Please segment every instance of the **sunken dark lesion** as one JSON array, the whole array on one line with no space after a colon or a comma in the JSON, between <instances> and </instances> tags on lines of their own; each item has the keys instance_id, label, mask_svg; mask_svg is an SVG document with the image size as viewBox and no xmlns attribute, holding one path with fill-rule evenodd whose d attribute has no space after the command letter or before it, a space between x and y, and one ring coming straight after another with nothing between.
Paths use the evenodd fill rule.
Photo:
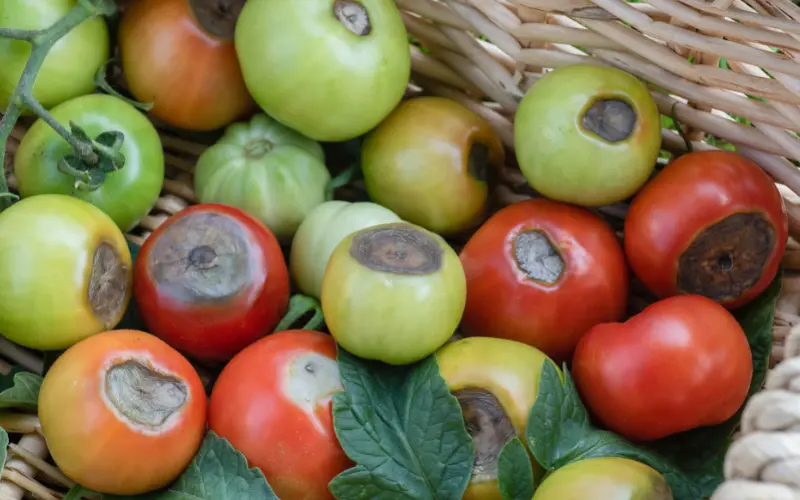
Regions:
<instances>
[{"instance_id":1,"label":"sunken dark lesion","mask_svg":"<svg viewBox=\"0 0 800 500\"><path fill-rule=\"evenodd\" d=\"M537 230L521 231L512 241L512 254L517 267L530 279L548 285L554 285L561 277L565 270L565 261L556 246L544 232Z\"/></svg>"},{"instance_id":2,"label":"sunken dark lesion","mask_svg":"<svg viewBox=\"0 0 800 500\"><path fill-rule=\"evenodd\" d=\"M87 291L88 301L96 318L103 322L110 329L122 315L126 306L126 299L129 295L130 283L130 266L124 263L114 246L106 242L101 242L96 248L92 257L92 266Z\"/></svg>"},{"instance_id":3,"label":"sunken dark lesion","mask_svg":"<svg viewBox=\"0 0 800 500\"><path fill-rule=\"evenodd\" d=\"M235 35L235 27L246 0L189 0L189 4L191 8L195 18L202 28L215 37L225 40L232 40Z\"/></svg>"},{"instance_id":4,"label":"sunken dark lesion","mask_svg":"<svg viewBox=\"0 0 800 500\"><path fill-rule=\"evenodd\" d=\"M440 244L429 234L408 224L388 224L361 231L353 238L349 250L350 256L362 265L376 271L408 275L422 275L435 273L442 268L444 256L444 251Z\"/></svg>"},{"instance_id":5,"label":"sunken dark lesion","mask_svg":"<svg viewBox=\"0 0 800 500\"><path fill-rule=\"evenodd\" d=\"M149 256L148 263L150 275L157 284L161 292L183 302L213 302L224 301L236 295L250 283L253 265L248 244L250 236L237 220L227 215L210 212L199 212L187 216L171 225L160 235Z\"/></svg>"},{"instance_id":6,"label":"sunken dark lesion","mask_svg":"<svg viewBox=\"0 0 800 500\"><path fill-rule=\"evenodd\" d=\"M611 143L616 143L624 141L632 135L637 125L638 116L635 108L625 100L620 98L602 98L594 101L584 114L581 123L583 128Z\"/></svg>"},{"instance_id":7,"label":"sunken dark lesion","mask_svg":"<svg viewBox=\"0 0 800 500\"><path fill-rule=\"evenodd\" d=\"M362 3L356 0L336 0L333 5L333 13L337 20L350 31L358 36L368 36L372 31L372 23L366 8Z\"/></svg>"},{"instance_id":8,"label":"sunken dark lesion","mask_svg":"<svg viewBox=\"0 0 800 500\"><path fill-rule=\"evenodd\" d=\"M760 280L776 244L776 233L774 227L762 214L755 212L733 214L712 225L699 234L679 258L676 285L681 293L702 295L717 301L733 300L739 297Z\"/></svg>"},{"instance_id":9,"label":"sunken dark lesion","mask_svg":"<svg viewBox=\"0 0 800 500\"><path fill-rule=\"evenodd\" d=\"M185 382L172 375L160 372L141 360L130 359L112 366L105 374L105 393L109 403L131 423L151 431L157 431L164 426L171 417L185 407L189 399L189 388Z\"/></svg>"}]
</instances>

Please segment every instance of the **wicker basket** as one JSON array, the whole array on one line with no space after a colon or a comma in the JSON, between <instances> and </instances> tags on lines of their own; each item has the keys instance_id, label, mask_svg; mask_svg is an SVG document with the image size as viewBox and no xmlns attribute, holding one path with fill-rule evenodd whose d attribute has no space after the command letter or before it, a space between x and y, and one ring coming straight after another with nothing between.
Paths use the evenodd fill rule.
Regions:
<instances>
[{"instance_id":1,"label":"wicker basket","mask_svg":"<svg viewBox=\"0 0 800 500\"><path fill-rule=\"evenodd\" d=\"M754 499L765 500L800 499L800 207L800 137L800 65L794 59L800 55L800 8L789 0L465 0L396 0L414 43L411 47L413 73L408 95L431 94L455 99L487 119L496 128L507 148L513 149L513 116L523 93L548 69L578 63L609 65L624 69L648 82L661 112L682 122L695 150L732 147L757 162L780 185L790 216L790 240L784 260L785 277L775 316L770 373L764 390L747 403L738 438L728 452L725 468L726 480L712 500ZM152 211L127 237L139 245L167 218L197 201L192 188L192 172L197 157L214 139L190 140L180 133L160 126L168 166L162 194ZM59 498L72 483L46 461L47 449L33 422L32 431L14 445L0 484L0 500L23 498L23 494L47 500ZM496 171L493 198L495 208L534 196L515 164ZM8 361L36 371L43 369L41 356L0 339L0 352ZM672 153L685 151L685 142L675 130L662 130L663 148ZM624 218L626 207L621 204L596 210L617 225ZM28 123L18 124L8 145L7 170ZM347 189L360 191L358 182L341 191L347 199ZM10 370L10 365L0 360L0 372ZM638 310L645 303L632 301Z\"/></svg>"}]
</instances>

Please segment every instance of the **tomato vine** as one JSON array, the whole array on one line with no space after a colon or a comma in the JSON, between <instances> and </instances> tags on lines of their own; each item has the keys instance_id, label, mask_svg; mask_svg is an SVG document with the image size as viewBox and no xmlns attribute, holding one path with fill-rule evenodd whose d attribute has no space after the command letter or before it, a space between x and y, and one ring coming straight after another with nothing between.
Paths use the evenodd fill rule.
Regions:
<instances>
[{"instance_id":1,"label":"tomato vine","mask_svg":"<svg viewBox=\"0 0 800 500\"><path fill-rule=\"evenodd\" d=\"M0 28L0 37L25 41L31 44L31 51L23 72L0 122L0 141L4 145L0 152L0 165L5 165L5 146L14 126L21 116L25 106L49 125L72 146L74 154L61 159L59 169L76 177L76 189L94 189L99 186L107 171L120 169L124 164L124 157L120 151L123 139L122 134L118 132L107 132L103 140L94 141L75 124L70 124L70 131L56 120L33 95L32 91L34 83L48 53L58 41L73 29L89 19L99 16L113 16L117 9L115 0L78 0L76 6L58 21L47 28L39 30L26 30L10 28ZM0 175L0 212L19 198L10 192L4 175Z\"/></svg>"}]
</instances>

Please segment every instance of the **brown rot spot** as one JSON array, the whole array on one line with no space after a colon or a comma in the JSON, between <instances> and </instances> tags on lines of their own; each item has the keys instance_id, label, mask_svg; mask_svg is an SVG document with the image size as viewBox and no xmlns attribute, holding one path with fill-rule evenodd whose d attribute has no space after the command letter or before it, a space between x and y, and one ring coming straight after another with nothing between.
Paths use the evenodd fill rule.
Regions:
<instances>
[{"instance_id":1,"label":"brown rot spot","mask_svg":"<svg viewBox=\"0 0 800 500\"><path fill-rule=\"evenodd\" d=\"M488 173L490 166L489 162L490 150L485 144L474 143L469 151L468 160L468 171L471 176L477 180L484 183L488 183Z\"/></svg>"},{"instance_id":2,"label":"brown rot spot","mask_svg":"<svg viewBox=\"0 0 800 500\"><path fill-rule=\"evenodd\" d=\"M233 39L235 32L235 27L241 11L245 3L245 0L189 0L191 8L199 24L209 33L218 38L228 40Z\"/></svg>"},{"instance_id":3,"label":"brown rot spot","mask_svg":"<svg viewBox=\"0 0 800 500\"><path fill-rule=\"evenodd\" d=\"M149 272L162 291L177 299L187 302L204 302L223 301L237 294L248 282L252 266L247 243L248 235L235 219L225 215L208 212L198 212L190 215L169 226L159 237L149 257Z\"/></svg>"},{"instance_id":4,"label":"brown rot spot","mask_svg":"<svg viewBox=\"0 0 800 500\"><path fill-rule=\"evenodd\" d=\"M584 115L582 121L582 127L609 142L618 142L626 140L632 134L637 122L637 114L631 105L621 99L600 99L595 101Z\"/></svg>"},{"instance_id":5,"label":"brown rot spot","mask_svg":"<svg viewBox=\"0 0 800 500\"><path fill-rule=\"evenodd\" d=\"M759 213L738 213L729 216L700 233L679 258L677 277L677 288L683 293L703 295L717 301L736 299L759 281L776 242L775 231L771 224Z\"/></svg>"},{"instance_id":6,"label":"brown rot spot","mask_svg":"<svg viewBox=\"0 0 800 500\"><path fill-rule=\"evenodd\" d=\"M131 359L115 365L106 372L105 381L105 393L110 404L133 426L149 431L157 431L164 426L168 419L183 408L189 399L189 390L185 382L173 376L156 371L150 366L138 360Z\"/></svg>"},{"instance_id":7,"label":"brown rot spot","mask_svg":"<svg viewBox=\"0 0 800 500\"><path fill-rule=\"evenodd\" d=\"M495 396L486 390L477 388L465 388L453 392L461 407L467 429L475 443L475 455L472 473L472 480L477 482L496 478L498 473L498 459L504 445L517 435L513 425Z\"/></svg>"},{"instance_id":8,"label":"brown rot spot","mask_svg":"<svg viewBox=\"0 0 800 500\"><path fill-rule=\"evenodd\" d=\"M407 224L389 224L362 231L354 237L349 250L350 255L362 265L373 270L398 274L413 275L433 274L441 268L443 257L443 250L439 244L432 236Z\"/></svg>"},{"instance_id":9,"label":"brown rot spot","mask_svg":"<svg viewBox=\"0 0 800 500\"><path fill-rule=\"evenodd\" d=\"M338 21L350 31L359 36L366 36L370 34L372 28L370 19L367 10L360 2L353 0L336 0L333 6L333 12Z\"/></svg>"},{"instance_id":10,"label":"brown rot spot","mask_svg":"<svg viewBox=\"0 0 800 500\"><path fill-rule=\"evenodd\" d=\"M547 236L542 232L534 230L521 233L514 238L512 246L514 258L519 268L531 279L547 284L555 284L563 273L565 265L561 256Z\"/></svg>"},{"instance_id":11,"label":"brown rot spot","mask_svg":"<svg viewBox=\"0 0 800 500\"><path fill-rule=\"evenodd\" d=\"M88 288L88 300L96 317L101 320L109 329L115 321L117 321L123 310L129 286L129 267L121 262L119 254L110 244L103 242L95 249Z\"/></svg>"}]
</instances>

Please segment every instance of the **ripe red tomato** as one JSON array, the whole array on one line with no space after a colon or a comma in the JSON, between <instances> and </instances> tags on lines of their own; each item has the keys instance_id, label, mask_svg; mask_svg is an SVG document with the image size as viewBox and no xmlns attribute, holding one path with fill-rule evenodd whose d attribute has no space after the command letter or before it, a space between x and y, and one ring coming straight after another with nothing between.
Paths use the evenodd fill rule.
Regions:
<instances>
[{"instance_id":1,"label":"ripe red tomato","mask_svg":"<svg viewBox=\"0 0 800 500\"><path fill-rule=\"evenodd\" d=\"M205 432L207 411L206 394L197 372L187 360L163 341L147 333L133 330L115 330L94 335L74 345L58 358L47 373L41 386L38 411L43 433L54 461L69 478L98 492L119 495L136 495L162 488L175 480L186 468L199 449Z\"/></svg>"},{"instance_id":2,"label":"ripe red tomato","mask_svg":"<svg viewBox=\"0 0 800 500\"><path fill-rule=\"evenodd\" d=\"M625 220L624 237L625 252L633 272L653 293L662 298L680 294L696 294L708 297L731 309L744 305L763 292L776 275L788 238L788 216L780 193L772 180L752 161L735 153L724 151L703 151L684 155L667 166L636 195Z\"/></svg>"},{"instance_id":3,"label":"ripe red tomato","mask_svg":"<svg viewBox=\"0 0 800 500\"><path fill-rule=\"evenodd\" d=\"M719 424L733 416L742 405L749 390L752 376L752 356L747 339L741 327L728 310L712 300L698 295L681 295L658 301L623 323L608 323L595 326L580 341L574 355L572 369L576 385L589 409L609 429L634 440L651 440L698 427Z\"/></svg>"},{"instance_id":4,"label":"ripe red tomato","mask_svg":"<svg viewBox=\"0 0 800 500\"><path fill-rule=\"evenodd\" d=\"M337 475L353 465L342 449L334 431L331 405L332 395L343 389L336 359L336 344L330 335L308 330L288 330L269 335L240 352L222 371L214 387L209 404L209 427L243 453L251 466L260 468L279 498L314 500L333 498L327 484Z\"/></svg>"},{"instance_id":5,"label":"ripe red tomato","mask_svg":"<svg viewBox=\"0 0 800 500\"><path fill-rule=\"evenodd\" d=\"M196 358L209 361L226 361L243 348L272 331L286 312L289 299L289 275L279 244L274 236L264 224L240 209L220 204L198 204L190 207L174 215L154 231L141 248L134 266L134 296L144 321L150 332L164 339L174 347Z\"/></svg>"},{"instance_id":6,"label":"ripe red tomato","mask_svg":"<svg viewBox=\"0 0 800 500\"><path fill-rule=\"evenodd\" d=\"M628 293L628 276L622 246L611 227L603 220L586 209L542 198L516 203L497 212L470 238L460 255L467 279L467 300L461 326L465 335L499 337L526 343L541 350L557 361L568 359L582 335L597 323L620 320L625 312Z\"/></svg>"},{"instance_id":7,"label":"ripe red tomato","mask_svg":"<svg viewBox=\"0 0 800 500\"><path fill-rule=\"evenodd\" d=\"M140 101L155 103L150 114L173 126L190 130L210 130L219 128L245 116L256 108L244 82L233 40L234 27L242 4L229 10L228 6L237 2L195 2L188 0L137 0L124 12L119 31L119 41L122 65L128 87L133 95ZM214 3L212 7L204 6Z\"/></svg>"}]
</instances>

